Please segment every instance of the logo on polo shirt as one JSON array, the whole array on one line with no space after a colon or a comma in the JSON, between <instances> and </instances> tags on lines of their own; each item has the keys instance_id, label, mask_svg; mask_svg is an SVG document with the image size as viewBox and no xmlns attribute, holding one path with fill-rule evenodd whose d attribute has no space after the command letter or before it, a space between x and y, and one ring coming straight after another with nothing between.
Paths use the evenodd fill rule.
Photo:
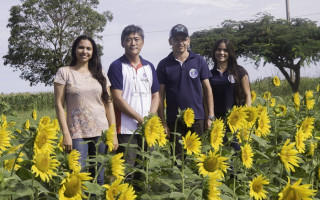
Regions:
<instances>
[{"instance_id":1,"label":"logo on polo shirt","mask_svg":"<svg viewBox=\"0 0 320 200\"><path fill-rule=\"evenodd\" d=\"M189 72L190 77L192 78L196 78L198 75L198 71L195 69L191 69Z\"/></svg>"}]
</instances>

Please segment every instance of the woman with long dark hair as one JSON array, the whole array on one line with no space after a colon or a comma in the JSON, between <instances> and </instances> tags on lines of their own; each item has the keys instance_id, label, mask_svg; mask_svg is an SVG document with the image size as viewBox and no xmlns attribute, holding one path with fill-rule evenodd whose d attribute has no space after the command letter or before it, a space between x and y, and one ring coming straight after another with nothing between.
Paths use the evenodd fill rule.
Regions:
<instances>
[{"instance_id":1,"label":"woman with long dark hair","mask_svg":"<svg viewBox=\"0 0 320 200\"><path fill-rule=\"evenodd\" d=\"M211 69L212 76L210 79L210 84L212 89L214 100L214 114L216 118L225 118L228 110L232 109L234 105L239 106L246 105L251 107L251 96L249 79L247 71L241 66L237 62L233 44L227 39L224 38L217 41L213 47L213 53L212 58L214 62L214 66L212 70ZM229 144L237 151L241 149L236 138ZM228 141L226 134L223 140L224 143ZM227 128L227 132L229 131Z\"/></svg>"},{"instance_id":2,"label":"woman with long dark hair","mask_svg":"<svg viewBox=\"0 0 320 200\"><path fill-rule=\"evenodd\" d=\"M103 72L97 46L94 40L90 37L85 35L80 35L74 42L72 48L72 60L69 66L61 67L56 74L54 81L54 88L56 112L63 135L64 150L68 153L73 149L79 150L81 156L80 161L82 169L85 165L85 160L87 156L96 155L96 144L103 131L108 129L110 125L115 124L115 117L113 103L110 95L110 83L106 73ZM101 170L98 176L98 182L101 186L104 182L104 170ZM98 153L105 153L105 146L103 142L98 147ZM115 133L114 144L114 149L118 148L118 141ZM90 168L91 175L94 176L95 168ZM64 105L68 114L65 114Z\"/></svg>"},{"instance_id":3,"label":"woman with long dark hair","mask_svg":"<svg viewBox=\"0 0 320 200\"><path fill-rule=\"evenodd\" d=\"M217 41L213 47L213 53L212 58L214 62L214 67L211 71L212 75L212 78L210 78L210 83L212 88L214 99L214 111L215 117L220 118L224 118L229 109L230 109L235 105L239 106L244 105L251 106L251 97L249 79L247 71L241 66L237 62L235 53L233 45L229 40L224 38Z\"/></svg>"}]
</instances>

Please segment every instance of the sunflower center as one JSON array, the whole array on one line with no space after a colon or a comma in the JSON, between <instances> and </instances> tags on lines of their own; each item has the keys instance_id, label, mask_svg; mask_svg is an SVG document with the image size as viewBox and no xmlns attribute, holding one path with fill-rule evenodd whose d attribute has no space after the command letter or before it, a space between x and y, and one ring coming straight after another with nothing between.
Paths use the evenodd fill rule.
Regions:
<instances>
[{"instance_id":1,"label":"sunflower center","mask_svg":"<svg viewBox=\"0 0 320 200\"><path fill-rule=\"evenodd\" d=\"M38 154L35 161L36 161L35 164L38 169L42 172L46 172L50 167L50 157L46 154Z\"/></svg>"},{"instance_id":2,"label":"sunflower center","mask_svg":"<svg viewBox=\"0 0 320 200\"><path fill-rule=\"evenodd\" d=\"M48 139L47 136L47 134L41 132L39 135L39 137L37 143L36 143L39 149L41 149L46 143Z\"/></svg>"},{"instance_id":3,"label":"sunflower center","mask_svg":"<svg viewBox=\"0 0 320 200\"><path fill-rule=\"evenodd\" d=\"M238 122L240 117L238 113L235 113L231 118L231 122L230 120L231 124L235 125L233 124L236 124Z\"/></svg>"},{"instance_id":4,"label":"sunflower center","mask_svg":"<svg viewBox=\"0 0 320 200\"><path fill-rule=\"evenodd\" d=\"M67 197L70 198L75 196L80 192L81 188L81 181L78 177L77 175L71 175L71 176L67 182L65 184L66 190L64 194L66 198Z\"/></svg>"},{"instance_id":5,"label":"sunflower center","mask_svg":"<svg viewBox=\"0 0 320 200\"><path fill-rule=\"evenodd\" d=\"M207 157L203 163L203 166L205 170L209 172L213 172L217 170L218 169L218 165L217 160L218 159L211 157L208 158Z\"/></svg>"},{"instance_id":6,"label":"sunflower center","mask_svg":"<svg viewBox=\"0 0 320 200\"><path fill-rule=\"evenodd\" d=\"M262 184L257 183L253 183L253 184L252 188L254 192L258 193L262 191Z\"/></svg>"},{"instance_id":7,"label":"sunflower center","mask_svg":"<svg viewBox=\"0 0 320 200\"><path fill-rule=\"evenodd\" d=\"M285 193L283 197L285 198L282 198L288 200L292 200L301 199L299 198L298 198L296 193L294 189L290 188L289 188L287 192Z\"/></svg>"}]
</instances>

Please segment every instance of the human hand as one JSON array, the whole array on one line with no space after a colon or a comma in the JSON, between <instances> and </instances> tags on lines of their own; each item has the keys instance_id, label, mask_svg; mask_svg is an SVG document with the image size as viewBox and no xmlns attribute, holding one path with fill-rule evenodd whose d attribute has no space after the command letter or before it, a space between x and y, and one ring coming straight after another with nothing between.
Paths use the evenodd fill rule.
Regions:
<instances>
[{"instance_id":1,"label":"human hand","mask_svg":"<svg viewBox=\"0 0 320 200\"><path fill-rule=\"evenodd\" d=\"M118 149L119 146L118 141L118 140L116 133L113 139L113 146L114 144L113 149L114 151Z\"/></svg>"},{"instance_id":2,"label":"human hand","mask_svg":"<svg viewBox=\"0 0 320 200\"><path fill-rule=\"evenodd\" d=\"M72 144L72 139L70 135L70 133L66 133L68 134L63 134L63 142L64 150L66 153L70 153L73 147Z\"/></svg>"}]
</instances>

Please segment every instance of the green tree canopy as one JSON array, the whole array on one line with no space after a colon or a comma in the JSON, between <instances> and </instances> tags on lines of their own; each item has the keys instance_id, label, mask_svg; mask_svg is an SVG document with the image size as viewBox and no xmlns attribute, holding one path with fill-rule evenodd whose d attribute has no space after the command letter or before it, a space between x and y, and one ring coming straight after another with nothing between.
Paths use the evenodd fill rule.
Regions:
<instances>
[{"instance_id":1,"label":"green tree canopy","mask_svg":"<svg viewBox=\"0 0 320 200\"><path fill-rule=\"evenodd\" d=\"M248 58L254 61L255 65L259 67L263 61L263 65L270 63L277 67L282 73L291 86L293 92L297 92L299 90L300 78L300 71L301 67L312 63L316 64L320 58L320 27L318 27L316 23L307 19L293 19L289 22L283 19L276 19L268 14L258 14L256 19L248 21L232 21L228 20L222 23L222 27L196 32L191 36L191 49L196 52L202 55L211 63L212 50L214 42L221 38L226 38L234 42L236 54L241 57ZM294 79L292 80L288 72L289 68L294 71Z\"/></svg>"},{"instance_id":2,"label":"green tree canopy","mask_svg":"<svg viewBox=\"0 0 320 200\"><path fill-rule=\"evenodd\" d=\"M94 38L101 39L101 37L96 34L103 31L107 21L112 21L112 14L108 11L99 14L96 10L99 0L22 0L22 5L13 6L10 11L10 18L7 27L11 28L11 35L9 39L8 52L4 57L4 64L21 71L20 77L29 81L31 86L41 82L51 86L53 82L53 76L59 67L69 64L71 57L70 52L72 43L76 37L82 34L88 35Z\"/></svg>"}]
</instances>

